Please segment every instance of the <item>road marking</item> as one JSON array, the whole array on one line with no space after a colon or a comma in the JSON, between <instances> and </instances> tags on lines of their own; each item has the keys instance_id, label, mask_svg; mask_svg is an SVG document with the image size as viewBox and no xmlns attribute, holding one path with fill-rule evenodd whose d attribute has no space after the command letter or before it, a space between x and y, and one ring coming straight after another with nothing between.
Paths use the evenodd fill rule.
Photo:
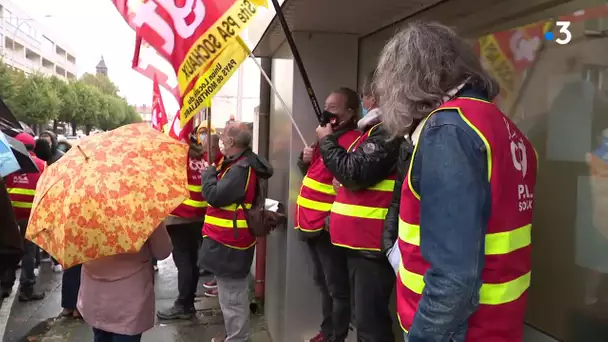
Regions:
<instances>
[{"instance_id":1,"label":"road marking","mask_svg":"<svg viewBox=\"0 0 608 342\"><path fill-rule=\"evenodd\" d=\"M0 307L0 341L4 341L4 339L6 328L15 299L16 301L18 291L20 275L20 270L17 270L15 280L10 296L2 301L2 305Z\"/></svg>"}]
</instances>

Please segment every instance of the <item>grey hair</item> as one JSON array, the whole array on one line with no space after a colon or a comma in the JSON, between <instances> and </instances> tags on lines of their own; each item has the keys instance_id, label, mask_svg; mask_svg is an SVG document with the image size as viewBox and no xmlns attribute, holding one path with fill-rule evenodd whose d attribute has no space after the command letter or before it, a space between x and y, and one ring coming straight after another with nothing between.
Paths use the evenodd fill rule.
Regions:
<instances>
[{"instance_id":1,"label":"grey hair","mask_svg":"<svg viewBox=\"0 0 608 342\"><path fill-rule=\"evenodd\" d=\"M229 126L225 128L226 130L225 134L233 138L234 139L235 147L242 148L251 148L252 145L253 135L247 124L240 122L231 122Z\"/></svg>"},{"instance_id":2,"label":"grey hair","mask_svg":"<svg viewBox=\"0 0 608 342\"><path fill-rule=\"evenodd\" d=\"M438 23L416 22L410 24L395 35L385 46L381 54L375 76L375 86L381 105L384 124L393 137L410 133L416 123L428 116L430 112L440 106L449 91L465 82L486 92L489 98L493 99L499 92L499 87L496 81L485 71L471 46L451 29Z\"/></svg>"}]
</instances>

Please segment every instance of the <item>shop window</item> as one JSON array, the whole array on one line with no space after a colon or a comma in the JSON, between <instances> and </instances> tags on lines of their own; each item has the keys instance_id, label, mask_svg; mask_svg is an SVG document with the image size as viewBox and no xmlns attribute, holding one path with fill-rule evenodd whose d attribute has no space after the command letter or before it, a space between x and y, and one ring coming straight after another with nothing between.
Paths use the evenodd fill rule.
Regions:
<instances>
[{"instance_id":1,"label":"shop window","mask_svg":"<svg viewBox=\"0 0 608 342\"><path fill-rule=\"evenodd\" d=\"M474 43L484 65L501 86L501 93L495 101L532 141L539 155L539 170L535 194L535 210L533 226L533 246L532 283L529 291L526 323L564 342L608 342L608 57L608 4L590 0L575 0L543 12L546 19L481 37ZM545 33L551 30L557 37L560 29L554 26L556 20L569 21L573 39L565 46L546 39ZM536 19L544 16L530 14Z\"/></svg>"}]
</instances>

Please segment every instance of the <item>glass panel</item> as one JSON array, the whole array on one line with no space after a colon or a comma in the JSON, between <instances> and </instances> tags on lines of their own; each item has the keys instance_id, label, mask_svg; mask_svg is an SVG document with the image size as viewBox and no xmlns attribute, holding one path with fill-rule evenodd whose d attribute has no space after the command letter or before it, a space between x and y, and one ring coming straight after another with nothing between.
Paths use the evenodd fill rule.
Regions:
<instances>
[{"instance_id":1,"label":"glass panel","mask_svg":"<svg viewBox=\"0 0 608 342\"><path fill-rule=\"evenodd\" d=\"M515 122L532 141L539 155L539 172L535 195L535 216L533 226L533 274L526 321L532 326L566 342L608 342L608 56L608 7L605 1L576 0L541 12L545 20L480 37L475 43L483 63L501 85L501 94L495 101ZM556 38L566 38L557 21L570 23L568 29L572 36L568 44L558 44Z\"/></svg>"}]
</instances>

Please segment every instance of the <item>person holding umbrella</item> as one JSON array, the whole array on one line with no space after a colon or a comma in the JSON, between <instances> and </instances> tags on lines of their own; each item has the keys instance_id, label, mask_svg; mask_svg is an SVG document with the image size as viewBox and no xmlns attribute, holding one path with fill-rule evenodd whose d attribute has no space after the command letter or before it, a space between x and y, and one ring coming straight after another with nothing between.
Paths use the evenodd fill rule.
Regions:
<instances>
[{"instance_id":1,"label":"person holding umbrella","mask_svg":"<svg viewBox=\"0 0 608 342\"><path fill-rule=\"evenodd\" d=\"M33 151L35 144L33 136L23 132L16 135L15 139L24 144L34 162L40 172L21 173L17 172L6 176L6 186L16 218L23 235L27 229L29 216L31 211L37 184L41 174L44 170L45 162L35 156ZM35 291L34 286L36 282L36 277L34 273L36 245L28 240L24 240L24 254L22 258L22 270L20 278L20 288L19 301L25 301L40 300L44 298L44 293ZM1 284L3 297L9 295L15 280L16 267L8 270L3 274Z\"/></svg>"}]
</instances>

